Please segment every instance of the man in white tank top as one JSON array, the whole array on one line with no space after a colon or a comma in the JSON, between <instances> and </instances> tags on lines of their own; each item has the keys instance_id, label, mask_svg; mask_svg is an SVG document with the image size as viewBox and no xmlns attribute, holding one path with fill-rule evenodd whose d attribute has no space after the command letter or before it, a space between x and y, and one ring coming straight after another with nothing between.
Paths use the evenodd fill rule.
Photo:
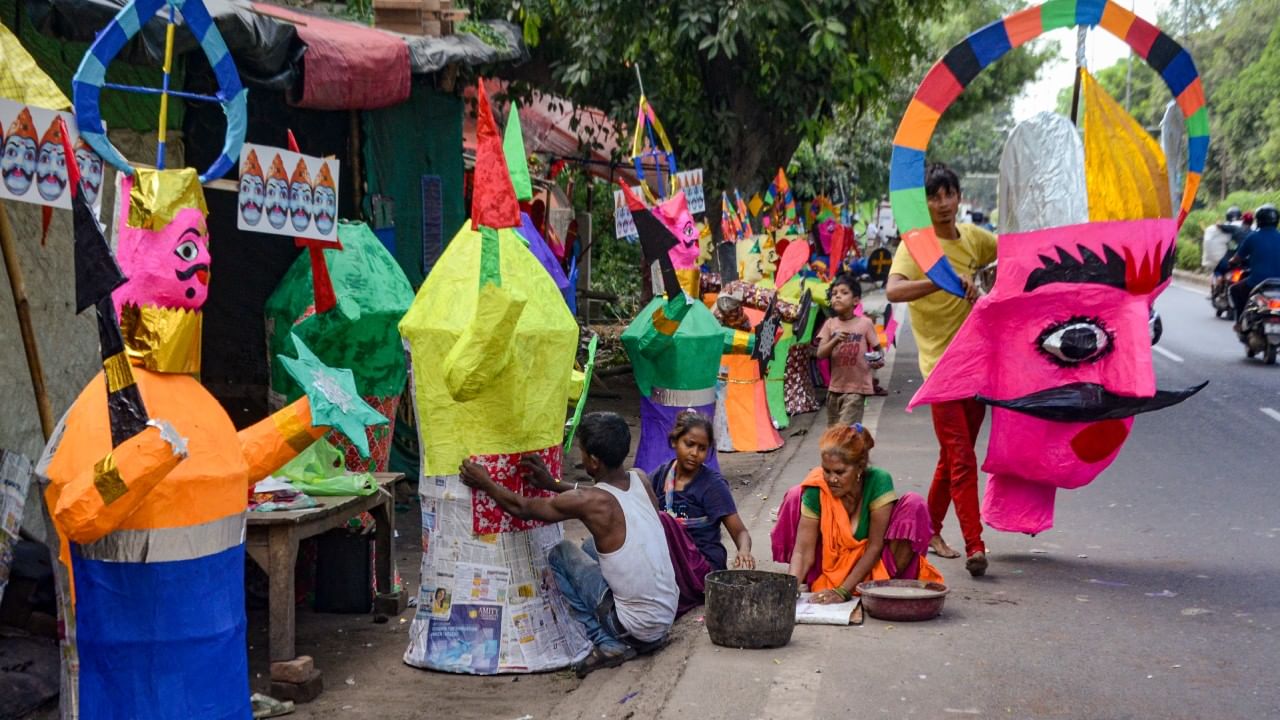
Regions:
<instances>
[{"instance_id":1,"label":"man in white tank top","mask_svg":"<svg viewBox=\"0 0 1280 720\"><path fill-rule=\"evenodd\" d=\"M591 413L584 417L577 432L583 467L595 483L584 487L552 478L539 458L530 454L520 462L534 486L558 493L552 498L525 498L494 482L482 466L465 460L460 471L462 481L475 490L488 493L507 512L519 518L555 522L580 519L592 536L579 547L566 539L551 550L548 561L564 597L596 647L575 669L581 678L597 668L612 667L663 646L675 617L679 592L655 498L643 471L622 469L630 448L630 432L623 418L613 413Z\"/></svg>"}]
</instances>

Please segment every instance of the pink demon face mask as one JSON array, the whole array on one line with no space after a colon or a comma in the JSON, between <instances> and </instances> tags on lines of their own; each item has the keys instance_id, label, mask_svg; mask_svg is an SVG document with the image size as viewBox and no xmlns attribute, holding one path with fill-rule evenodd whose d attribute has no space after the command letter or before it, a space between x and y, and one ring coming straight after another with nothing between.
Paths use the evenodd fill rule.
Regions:
<instances>
[{"instance_id":1,"label":"pink demon face mask","mask_svg":"<svg viewBox=\"0 0 1280 720\"><path fill-rule=\"evenodd\" d=\"M1171 218L1091 223L1002 235L998 245L998 276L992 291L978 302L911 405L975 397L993 408L989 451L982 469L991 474L983 504L983 519L995 529L1035 534L1052 526L1055 488L1075 488L1089 483L1113 461L1129 433L1134 415L1168 407L1189 397L1203 386L1173 392L1157 390L1151 359L1149 312L1155 299L1168 283L1173 267L1176 224Z\"/></svg>"},{"instance_id":2,"label":"pink demon face mask","mask_svg":"<svg viewBox=\"0 0 1280 720\"><path fill-rule=\"evenodd\" d=\"M680 191L653 208L653 213L660 221L676 237L676 244L669 249L668 253L676 270L690 269L696 267L701 250L699 243L699 230L688 208L684 192Z\"/></svg>"},{"instance_id":3,"label":"pink demon face mask","mask_svg":"<svg viewBox=\"0 0 1280 720\"><path fill-rule=\"evenodd\" d=\"M838 225L835 219L828 218L817 224L817 232L823 254L829 254L831 250L831 243Z\"/></svg>"},{"instance_id":4,"label":"pink demon face mask","mask_svg":"<svg viewBox=\"0 0 1280 720\"><path fill-rule=\"evenodd\" d=\"M117 255L118 262L128 281L113 293L118 313L124 304L174 309L200 310L207 298L211 256L205 214L199 207L183 207L159 230L131 227L128 223L132 178L125 178L122 182Z\"/></svg>"}]
</instances>

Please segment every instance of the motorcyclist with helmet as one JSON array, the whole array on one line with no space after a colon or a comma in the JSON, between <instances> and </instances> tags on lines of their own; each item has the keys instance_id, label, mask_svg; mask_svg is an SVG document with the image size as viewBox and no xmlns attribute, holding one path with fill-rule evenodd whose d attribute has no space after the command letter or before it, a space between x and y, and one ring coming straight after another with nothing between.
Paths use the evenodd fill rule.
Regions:
<instances>
[{"instance_id":1,"label":"motorcyclist with helmet","mask_svg":"<svg viewBox=\"0 0 1280 720\"><path fill-rule=\"evenodd\" d=\"M1232 266L1241 265L1247 269L1244 279L1229 289L1237 331L1239 331L1240 319L1249 296L1257 285L1270 278L1280 279L1280 230L1276 230L1280 222L1280 212L1275 205L1268 203L1258 208L1254 215L1258 228L1244 239L1230 260Z\"/></svg>"},{"instance_id":2,"label":"motorcyclist with helmet","mask_svg":"<svg viewBox=\"0 0 1280 720\"><path fill-rule=\"evenodd\" d=\"M1202 240L1202 269L1213 269L1214 281L1218 282L1221 276L1226 274L1226 263L1248 232L1242 222L1243 213L1239 207L1233 206L1226 211L1225 222L1211 225L1205 229Z\"/></svg>"}]
</instances>

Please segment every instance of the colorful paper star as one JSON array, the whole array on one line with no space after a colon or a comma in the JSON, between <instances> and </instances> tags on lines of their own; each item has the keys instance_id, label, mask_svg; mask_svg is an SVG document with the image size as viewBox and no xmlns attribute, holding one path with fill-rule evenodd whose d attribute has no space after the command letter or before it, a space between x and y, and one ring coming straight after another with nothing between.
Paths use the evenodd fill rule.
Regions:
<instances>
[{"instance_id":1,"label":"colorful paper star","mask_svg":"<svg viewBox=\"0 0 1280 720\"><path fill-rule=\"evenodd\" d=\"M362 399L356 389L353 373L348 369L327 367L296 335L291 335L297 354L297 359L282 356L281 360L287 370L303 389L311 404L312 421L316 426L323 425L336 429L348 438L358 449L362 458L367 458L370 453L365 429L370 426L387 424L388 420Z\"/></svg>"}]
</instances>

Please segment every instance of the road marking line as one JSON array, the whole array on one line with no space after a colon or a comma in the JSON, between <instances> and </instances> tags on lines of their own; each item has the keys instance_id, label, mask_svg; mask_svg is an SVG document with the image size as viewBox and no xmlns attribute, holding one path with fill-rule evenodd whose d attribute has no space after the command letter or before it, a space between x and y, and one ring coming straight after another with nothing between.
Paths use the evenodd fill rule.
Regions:
<instances>
[{"instance_id":1,"label":"road marking line","mask_svg":"<svg viewBox=\"0 0 1280 720\"><path fill-rule=\"evenodd\" d=\"M1185 359L1180 356L1157 345L1154 345L1152 349L1168 358L1174 362L1183 363Z\"/></svg>"},{"instance_id":2,"label":"road marking line","mask_svg":"<svg viewBox=\"0 0 1280 720\"><path fill-rule=\"evenodd\" d=\"M1280 422L1280 412L1273 408L1268 407L1260 408L1261 412L1268 416L1274 420Z\"/></svg>"}]
</instances>

